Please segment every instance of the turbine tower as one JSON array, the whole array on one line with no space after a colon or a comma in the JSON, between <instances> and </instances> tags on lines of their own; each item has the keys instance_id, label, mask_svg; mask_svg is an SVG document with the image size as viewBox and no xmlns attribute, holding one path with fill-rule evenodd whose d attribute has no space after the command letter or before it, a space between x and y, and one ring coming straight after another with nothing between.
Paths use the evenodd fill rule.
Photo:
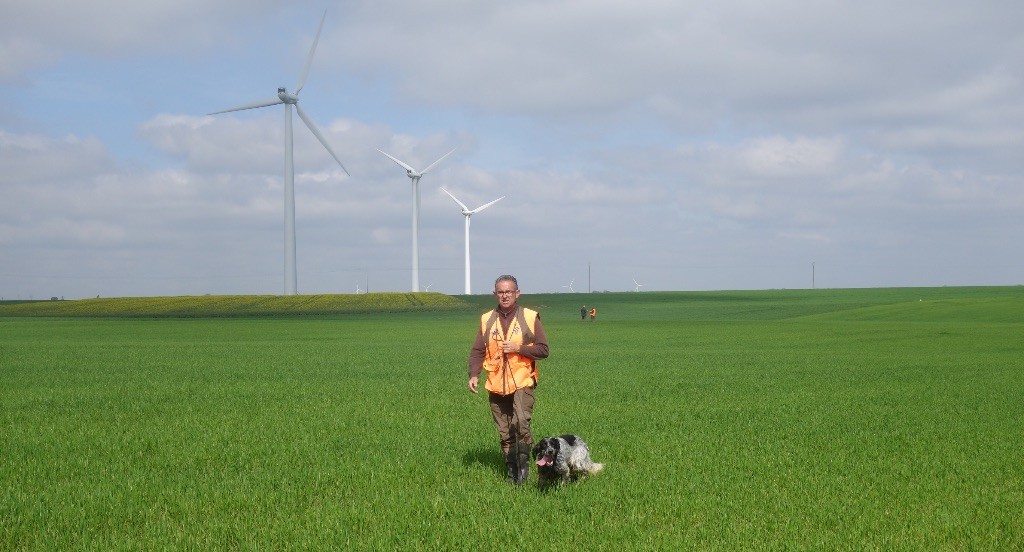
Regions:
<instances>
[{"instance_id":1,"label":"turbine tower","mask_svg":"<svg viewBox=\"0 0 1024 552\"><path fill-rule=\"evenodd\" d=\"M259 101L212 113L211 115L284 104L285 108L285 139L284 150L285 170L284 178L285 226L284 249L284 295L297 295L296 243L295 230L294 190L293 129L292 118L292 107L294 107L300 118L347 175L349 174L318 128L298 104L298 95L303 86L308 74L326 16L325 10L295 91L290 93L283 87L278 88L276 98Z\"/></svg>"},{"instance_id":2,"label":"turbine tower","mask_svg":"<svg viewBox=\"0 0 1024 552\"><path fill-rule=\"evenodd\" d=\"M376 150L393 161L406 170L407 175L410 179L412 184L412 284L411 291L416 292L420 291L419 280L419 263L418 242L419 208L420 202L418 185L421 177L453 153L456 149L453 149L421 171L417 171L413 167L406 163L379 149Z\"/></svg>"},{"instance_id":3,"label":"turbine tower","mask_svg":"<svg viewBox=\"0 0 1024 552\"><path fill-rule=\"evenodd\" d=\"M461 212L465 218L465 283L464 294L471 295L470 246L470 219L472 215L483 210L504 198L504 196L471 210L464 204L446 189L442 187L441 190L451 197L461 208Z\"/></svg>"}]
</instances>

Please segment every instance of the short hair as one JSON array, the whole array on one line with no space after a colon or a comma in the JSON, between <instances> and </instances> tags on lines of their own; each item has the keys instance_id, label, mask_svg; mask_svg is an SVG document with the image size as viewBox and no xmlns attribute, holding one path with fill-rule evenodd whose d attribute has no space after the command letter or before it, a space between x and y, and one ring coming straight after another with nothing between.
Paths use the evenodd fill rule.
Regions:
<instances>
[{"instance_id":1,"label":"short hair","mask_svg":"<svg viewBox=\"0 0 1024 552\"><path fill-rule=\"evenodd\" d=\"M495 288L497 288L498 284L503 281L511 281L514 285L516 290L519 290L517 281L515 277L511 275L506 274L498 277L495 281Z\"/></svg>"}]
</instances>

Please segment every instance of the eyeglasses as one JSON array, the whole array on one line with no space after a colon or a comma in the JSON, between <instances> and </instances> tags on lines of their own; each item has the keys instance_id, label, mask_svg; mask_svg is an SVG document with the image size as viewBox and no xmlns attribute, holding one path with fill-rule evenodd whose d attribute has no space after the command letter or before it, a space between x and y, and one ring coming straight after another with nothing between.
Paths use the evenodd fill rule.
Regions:
<instances>
[{"instance_id":1,"label":"eyeglasses","mask_svg":"<svg viewBox=\"0 0 1024 552\"><path fill-rule=\"evenodd\" d=\"M510 295L514 294L518 292L518 290L509 290L505 291L494 291L495 295L500 295L498 296L506 295Z\"/></svg>"}]
</instances>

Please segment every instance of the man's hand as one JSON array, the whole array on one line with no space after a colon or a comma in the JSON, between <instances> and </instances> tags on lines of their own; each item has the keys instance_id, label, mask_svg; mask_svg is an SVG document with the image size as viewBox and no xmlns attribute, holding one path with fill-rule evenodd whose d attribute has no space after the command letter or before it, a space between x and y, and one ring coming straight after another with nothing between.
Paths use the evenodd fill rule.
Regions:
<instances>
[{"instance_id":1,"label":"man's hand","mask_svg":"<svg viewBox=\"0 0 1024 552\"><path fill-rule=\"evenodd\" d=\"M478 376L474 376L469 378L468 383L468 387L471 392L478 395Z\"/></svg>"},{"instance_id":2,"label":"man's hand","mask_svg":"<svg viewBox=\"0 0 1024 552\"><path fill-rule=\"evenodd\" d=\"M510 353L518 353L520 350L520 346L518 343L511 341L503 341L502 346L503 352L507 354Z\"/></svg>"}]
</instances>

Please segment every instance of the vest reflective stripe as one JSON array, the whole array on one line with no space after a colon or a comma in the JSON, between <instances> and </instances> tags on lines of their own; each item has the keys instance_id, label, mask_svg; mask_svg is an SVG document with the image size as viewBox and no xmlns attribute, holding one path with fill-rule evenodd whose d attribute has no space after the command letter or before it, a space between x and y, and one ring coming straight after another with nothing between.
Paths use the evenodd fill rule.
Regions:
<instances>
[{"instance_id":1,"label":"vest reflective stripe","mask_svg":"<svg viewBox=\"0 0 1024 552\"><path fill-rule=\"evenodd\" d=\"M504 354L502 350L502 342L508 340L524 345L524 333L531 339L534 334L537 312L520 307L520 313L513 317L510 323L507 334L503 333L500 317L495 315L495 311L484 313L481 317L481 330L486 339L486 354L482 368L487 372L486 389L496 394L507 395L514 393L516 389L534 386L538 378L534 361L517 353ZM521 319L528 327L526 331L520 326Z\"/></svg>"}]
</instances>

